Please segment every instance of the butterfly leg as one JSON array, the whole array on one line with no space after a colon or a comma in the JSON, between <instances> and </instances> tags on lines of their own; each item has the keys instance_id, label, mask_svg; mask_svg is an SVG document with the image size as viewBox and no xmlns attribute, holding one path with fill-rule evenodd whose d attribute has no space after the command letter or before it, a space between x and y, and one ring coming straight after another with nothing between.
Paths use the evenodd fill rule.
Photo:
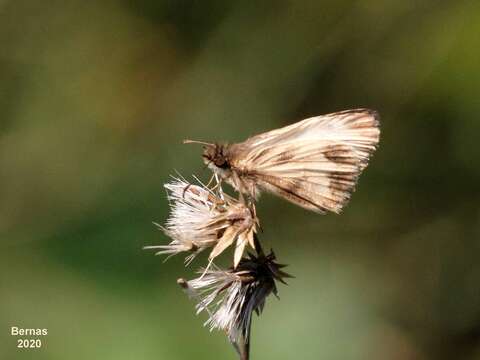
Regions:
<instances>
[{"instance_id":1,"label":"butterfly leg","mask_svg":"<svg viewBox=\"0 0 480 360\"><path fill-rule=\"evenodd\" d=\"M221 181L217 173L215 173L214 176L217 183L217 185L213 189L218 188L218 192L219 196L223 202L224 201L225 201L222 187L221 186Z\"/></svg>"},{"instance_id":2,"label":"butterfly leg","mask_svg":"<svg viewBox=\"0 0 480 360\"><path fill-rule=\"evenodd\" d=\"M215 177L215 175L212 175L209 180L207 184L205 186L206 188L210 188L209 187L214 179Z\"/></svg>"},{"instance_id":3,"label":"butterfly leg","mask_svg":"<svg viewBox=\"0 0 480 360\"><path fill-rule=\"evenodd\" d=\"M244 204L245 204L245 199L242 192L239 192L239 201Z\"/></svg>"},{"instance_id":4,"label":"butterfly leg","mask_svg":"<svg viewBox=\"0 0 480 360\"><path fill-rule=\"evenodd\" d=\"M216 190L216 194L220 200L215 201L210 209L212 211L216 209L217 205L221 205L225 204L225 200L222 187L221 186L221 181L218 176L217 174L214 174L207 185L205 186L209 191L213 193ZM211 183L214 178L216 181L216 185L211 188L208 189L209 184Z\"/></svg>"}]
</instances>

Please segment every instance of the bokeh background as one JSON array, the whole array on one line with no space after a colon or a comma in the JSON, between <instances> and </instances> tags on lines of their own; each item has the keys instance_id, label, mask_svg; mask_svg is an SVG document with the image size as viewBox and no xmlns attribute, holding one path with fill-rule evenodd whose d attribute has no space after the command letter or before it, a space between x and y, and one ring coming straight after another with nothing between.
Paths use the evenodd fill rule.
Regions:
<instances>
[{"instance_id":1,"label":"bokeh background","mask_svg":"<svg viewBox=\"0 0 480 360\"><path fill-rule=\"evenodd\" d=\"M342 215L318 216L266 194L257 207L264 230L262 240L266 248L273 247L280 262L289 263L288 271L297 277L279 288L281 300L270 298L262 316L253 320L252 359L394 359L480 359L480 216L479 205L480 158L479 147L480 125L480 1L304 1L138 0L110 1L50 0L46 1L0 0L0 359L105 359L237 359L224 334L201 327L206 315L195 316L192 302L176 286L177 277L192 278L194 270L205 263L205 254L185 269L182 256L166 261L141 248L145 245L164 244L169 240L151 224L164 221L168 211L163 185L174 171L207 179L197 145L181 145L183 138L234 141L311 116L356 107L376 108L382 116L382 144L361 179L351 202ZM17 350L15 337L9 336L10 326L49 329L41 350Z\"/></svg>"}]
</instances>

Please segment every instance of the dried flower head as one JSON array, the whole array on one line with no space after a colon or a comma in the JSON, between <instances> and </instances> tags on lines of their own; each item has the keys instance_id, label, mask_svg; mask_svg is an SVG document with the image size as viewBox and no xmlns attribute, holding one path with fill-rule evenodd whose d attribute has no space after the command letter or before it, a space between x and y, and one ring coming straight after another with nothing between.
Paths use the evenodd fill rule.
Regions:
<instances>
[{"instance_id":1,"label":"dried flower head","mask_svg":"<svg viewBox=\"0 0 480 360\"><path fill-rule=\"evenodd\" d=\"M249 258L243 258L235 269L222 270L215 266L209 270L200 269L201 277L188 281L179 278L178 282L190 296L199 301L196 306L197 314L203 311L208 311L209 318L205 324L210 330L217 329L224 330L242 358L248 358L249 334L252 314L255 310L258 316L262 311L267 297L272 292L277 296L276 280L283 282L285 277L292 277L280 269L287 265L277 264L273 252L266 256L261 252L259 256L248 254Z\"/></svg>"},{"instance_id":2,"label":"dried flower head","mask_svg":"<svg viewBox=\"0 0 480 360\"><path fill-rule=\"evenodd\" d=\"M203 184L197 185L191 184L183 179L174 178L172 182L165 185L171 205L171 211L164 227L159 227L173 240L167 245L151 246L147 248L161 249L157 254L168 254L172 255L187 251L193 253L186 258L187 264L199 253L209 247L213 247L209 257L210 261L222 253L227 247L236 242L236 246L234 254L234 268L238 265L247 244L254 248L254 236L258 222L253 209L225 194L219 195Z\"/></svg>"}]
</instances>

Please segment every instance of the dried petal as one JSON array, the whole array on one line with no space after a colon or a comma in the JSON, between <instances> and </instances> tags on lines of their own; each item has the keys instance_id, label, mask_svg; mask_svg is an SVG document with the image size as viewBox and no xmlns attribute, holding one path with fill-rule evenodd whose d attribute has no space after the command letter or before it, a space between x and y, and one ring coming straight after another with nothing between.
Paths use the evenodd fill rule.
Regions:
<instances>
[{"instance_id":1,"label":"dried petal","mask_svg":"<svg viewBox=\"0 0 480 360\"><path fill-rule=\"evenodd\" d=\"M209 257L210 261L219 255L229 246L239 239L250 239L256 231L258 220L251 209L243 203L225 194L221 197L207 187L202 184L198 185L190 184L183 179L175 178L172 182L165 185L171 205L171 211L164 227L159 226L172 240L169 244L145 247L160 250L156 253L172 255L187 251L192 253L187 259L188 263L199 253L209 247L214 247ZM236 253L236 265L242 254Z\"/></svg>"}]
</instances>

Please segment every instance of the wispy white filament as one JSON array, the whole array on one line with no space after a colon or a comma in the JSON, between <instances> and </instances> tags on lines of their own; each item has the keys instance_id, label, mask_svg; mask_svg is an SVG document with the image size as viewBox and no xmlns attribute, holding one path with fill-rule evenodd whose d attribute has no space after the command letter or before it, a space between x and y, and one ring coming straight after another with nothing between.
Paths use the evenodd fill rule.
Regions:
<instances>
[{"instance_id":1,"label":"wispy white filament","mask_svg":"<svg viewBox=\"0 0 480 360\"><path fill-rule=\"evenodd\" d=\"M197 254L209 247L213 247L210 257L210 261L224 251L227 247L236 242L234 261L235 266L240 260L246 245L250 244L253 248L253 238L257 221L251 210L243 203L236 200L225 194L221 197L204 185L197 185L188 183L184 179L174 178L172 182L164 185L167 190L171 208L170 214L165 225L160 227L172 240L169 244L147 247L161 250L156 253L174 255L181 252L190 251L191 255L187 257L186 262L190 262Z\"/></svg>"},{"instance_id":2,"label":"wispy white filament","mask_svg":"<svg viewBox=\"0 0 480 360\"><path fill-rule=\"evenodd\" d=\"M201 276L188 282L182 279L180 283L189 295L197 301L196 309L197 314L205 310L210 316L204 325L212 330L216 329L225 331L232 343L239 344L248 340L253 311L261 312L267 297L271 292L277 293L274 280L288 275L282 272L278 272L277 264L264 258L260 261L255 257L250 257L250 260L244 259L236 270L223 270L214 265L211 270L200 270Z\"/></svg>"}]
</instances>

